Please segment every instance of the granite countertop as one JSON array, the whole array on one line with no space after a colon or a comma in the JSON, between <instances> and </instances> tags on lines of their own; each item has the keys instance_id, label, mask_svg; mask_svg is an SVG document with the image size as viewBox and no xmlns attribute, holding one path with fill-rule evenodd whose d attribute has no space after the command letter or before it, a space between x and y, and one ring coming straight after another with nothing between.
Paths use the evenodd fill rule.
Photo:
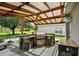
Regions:
<instances>
[{"instance_id":1,"label":"granite countertop","mask_svg":"<svg viewBox=\"0 0 79 59\"><path fill-rule=\"evenodd\" d=\"M58 44L59 45L61 45L73 47L77 47L78 49L78 45L72 40L60 40Z\"/></svg>"}]
</instances>

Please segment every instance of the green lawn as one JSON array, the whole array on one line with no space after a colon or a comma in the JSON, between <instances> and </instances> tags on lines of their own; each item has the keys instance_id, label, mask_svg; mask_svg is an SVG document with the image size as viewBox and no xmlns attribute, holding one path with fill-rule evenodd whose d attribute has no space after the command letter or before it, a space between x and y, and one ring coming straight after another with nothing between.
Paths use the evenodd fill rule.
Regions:
<instances>
[{"instance_id":1,"label":"green lawn","mask_svg":"<svg viewBox=\"0 0 79 59\"><path fill-rule=\"evenodd\" d=\"M21 34L10 35L12 34L3 34L1 35L0 36L0 41L10 38L14 38L18 36L19 35ZM65 38L64 35L56 35L55 38L58 39L64 39Z\"/></svg>"},{"instance_id":2,"label":"green lawn","mask_svg":"<svg viewBox=\"0 0 79 59\"><path fill-rule=\"evenodd\" d=\"M15 32L15 35L13 35L10 33L0 33L0 41L2 41L9 38L14 38L22 34L20 33L22 32ZM35 31L33 30L24 32L25 34L29 35L33 34L31 33Z\"/></svg>"},{"instance_id":3,"label":"green lawn","mask_svg":"<svg viewBox=\"0 0 79 59\"><path fill-rule=\"evenodd\" d=\"M58 39L65 39L65 36L63 35L55 35L55 38Z\"/></svg>"},{"instance_id":4,"label":"green lawn","mask_svg":"<svg viewBox=\"0 0 79 59\"><path fill-rule=\"evenodd\" d=\"M2 41L9 38L14 38L18 36L19 35L21 34L10 35L12 34L3 34L1 35L0 33L0 41Z\"/></svg>"},{"instance_id":5,"label":"green lawn","mask_svg":"<svg viewBox=\"0 0 79 59\"><path fill-rule=\"evenodd\" d=\"M0 41L10 38L14 38L18 36L19 35L21 35L21 32L15 32L15 35L13 35L10 33L0 33ZM63 35L55 35L55 38L58 39L64 39L66 37ZM24 32L25 34L29 35L33 34L31 33L35 31L33 30L28 31Z\"/></svg>"}]
</instances>

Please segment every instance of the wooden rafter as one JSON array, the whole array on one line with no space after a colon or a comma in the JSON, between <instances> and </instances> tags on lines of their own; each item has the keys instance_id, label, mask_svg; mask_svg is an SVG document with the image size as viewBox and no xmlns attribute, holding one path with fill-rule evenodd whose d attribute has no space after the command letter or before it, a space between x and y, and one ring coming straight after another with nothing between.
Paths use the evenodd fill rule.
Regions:
<instances>
[{"instance_id":1,"label":"wooden rafter","mask_svg":"<svg viewBox=\"0 0 79 59\"><path fill-rule=\"evenodd\" d=\"M48 18L49 18L46 14L44 15ZM52 24L52 21L50 19L49 20ZM48 23L47 21L46 23Z\"/></svg>"},{"instance_id":2,"label":"wooden rafter","mask_svg":"<svg viewBox=\"0 0 79 59\"><path fill-rule=\"evenodd\" d=\"M45 1L44 3L48 8L52 14L54 18L54 14L52 10L51 12L51 9L47 3ZM55 21L57 20L55 19L54 19ZM51 22L52 24L52 21Z\"/></svg>"},{"instance_id":3,"label":"wooden rafter","mask_svg":"<svg viewBox=\"0 0 79 59\"><path fill-rule=\"evenodd\" d=\"M58 22L56 23L49 23L43 24L45 23L41 24L35 24L38 25L42 25L53 24L61 24L66 22Z\"/></svg>"},{"instance_id":4,"label":"wooden rafter","mask_svg":"<svg viewBox=\"0 0 79 59\"><path fill-rule=\"evenodd\" d=\"M41 23L38 21L38 17L39 17L37 14L35 19L37 19L35 21L39 24Z\"/></svg>"},{"instance_id":5,"label":"wooden rafter","mask_svg":"<svg viewBox=\"0 0 79 59\"><path fill-rule=\"evenodd\" d=\"M5 12L5 14L3 14L3 16L8 16L8 15L15 16L17 15L17 16L26 16L26 14L23 14L23 13L17 13L17 12L13 12L13 13L7 13L7 12L10 12L6 10L0 9L0 10L3 13ZM7 13L7 14L6 13Z\"/></svg>"},{"instance_id":6,"label":"wooden rafter","mask_svg":"<svg viewBox=\"0 0 79 59\"><path fill-rule=\"evenodd\" d=\"M14 10L19 10L22 6L26 5L24 3L22 4L15 9L11 9L13 10L7 12L6 14L11 13L13 13ZM28 2L27 3L28 5Z\"/></svg>"},{"instance_id":7,"label":"wooden rafter","mask_svg":"<svg viewBox=\"0 0 79 59\"><path fill-rule=\"evenodd\" d=\"M64 13L64 7L65 3L64 2L60 2L60 6L63 5L63 7L61 7L61 15L65 14Z\"/></svg>"},{"instance_id":8,"label":"wooden rafter","mask_svg":"<svg viewBox=\"0 0 79 59\"><path fill-rule=\"evenodd\" d=\"M64 7L65 3L64 2L59 4L61 5L57 7L51 9L47 3L45 1L44 4L50 9L48 10L42 11L42 10L33 5L28 2L21 2L23 3L19 6L16 6L5 2L2 2L1 1L0 6L12 9L10 10L6 10L2 9L4 10L0 9L0 15L3 16L13 16L26 17L29 19L30 19L32 20L28 20L26 21L35 23L36 20L37 23L38 24L44 24L40 21L44 21L47 25L48 23L49 22L45 21L49 19L51 22L52 23L51 19L61 18L67 16L65 15L64 14ZM39 13L36 13L32 11L22 8L21 7L23 6L26 5L32 8L32 9L36 9L35 10L39 11ZM61 11L61 15L55 16L54 16L53 11L58 10L60 9ZM46 15L47 12L52 12L52 15L53 17L48 17L47 13ZM44 14L47 18L42 18L44 17L40 16L40 14ZM16 11L26 12L25 13L21 13ZM31 19L34 18L35 20ZM27 14L30 13L30 15ZM38 19L39 16L40 19ZM35 17L32 16L37 16ZM1 13L1 11L2 11L2 12ZM30 18L31 17L33 18Z\"/></svg>"},{"instance_id":9,"label":"wooden rafter","mask_svg":"<svg viewBox=\"0 0 79 59\"><path fill-rule=\"evenodd\" d=\"M29 3L29 4L26 5L32 8L41 12L43 11L38 8ZM41 18L42 18L40 15L38 16ZM47 23L45 20L43 21ZM46 15L45 12L44 14Z\"/></svg>"},{"instance_id":10,"label":"wooden rafter","mask_svg":"<svg viewBox=\"0 0 79 59\"><path fill-rule=\"evenodd\" d=\"M27 17L26 16L27 21L26 19L27 22L31 22L35 24L37 24L32 20L27 20L31 18Z\"/></svg>"},{"instance_id":11,"label":"wooden rafter","mask_svg":"<svg viewBox=\"0 0 79 59\"><path fill-rule=\"evenodd\" d=\"M24 17L24 15L16 13L12 13L6 14L6 12L4 13L5 12L0 12L0 15L3 16L10 16L14 17L12 16Z\"/></svg>"},{"instance_id":12,"label":"wooden rafter","mask_svg":"<svg viewBox=\"0 0 79 59\"><path fill-rule=\"evenodd\" d=\"M43 11L38 8L29 3L30 4L25 4L28 6L32 8L41 12ZM42 18L39 14L38 17L42 19ZM37 19L35 17L32 18ZM24 3L24 2L23 1L23 3ZM36 16L37 18L37 15ZM45 20L45 22L46 22L46 21Z\"/></svg>"},{"instance_id":13,"label":"wooden rafter","mask_svg":"<svg viewBox=\"0 0 79 59\"><path fill-rule=\"evenodd\" d=\"M32 16L29 17L31 20L30 20L30 22L32 22L35 23L35 21L38 23L37 20L32 20L32 18L37 19L38 17L37 15L36 18ZM30 17L32 17L31 19ZM29 20L28 20L29 21Z\"/></svg>"},{"instance_id":14,"label":"wooden rafter","mask_svg":"<svg viewBox=\"0 0 79 59\"><path fill-rule=\"evenodd\" d=\"M65 2L60 2L60 6L63 5L63 7L61 7L61 15L65 14L64 13ZM61 20L63 21L63 17Z\"/></svg>"},{"instance_id":15,"label":"wooden rafter","mask_svg":"<svg viewBox=\"0 0 79 59\"><path fill-rule=\"evenodd\" d=\"M26 4L25 5L29 6L30 7L39 11L41 11L41 10L29 3L28 5L26 2L22 2Z\"/></svg>"},{"instance_id":16,"label":"wooden rafter","mask_svg":"<svg viewBox=\"0 0 79 59\"><path fill-rule=\"evenodd\" d=\"M50 12L50 10L45 10L47 11L42 11L42 12L30 15L27 16L32 16L41 14L45 13ZM51 11L52 11L56 10L61 9L61 7L65 6L63 5L61 6L59 6L51 9Z\"/></svg>"},{"instance_id":17,"label":"wooden rafter","mask_svg":"<svg viewBox=\"0 0 79 59\"><path fill-rule=\"evenodd\" d=\"M42 20L44 18L39 15L39 16ZM43 21L46 23L47 23L44 19ZM44 14L46 15L45 12Z\"/></svg>"},{"instance_id":18,"label":"wooden rafter","mask_svg":"<svg viewBox=\"0 0 79 59\"><path fill-rule=\"evenodd\" d=\"M66 17L71 14L62 14L64 15L60 15L52 17L40 19L38 19L38 21L43 20L53 19L62 18Z\"/></svg>"},{"instance_id":19,"label":"wooden rafter","mask_svg":"<svg viewBox=\"0 0 79 59\"><path fill-rule=\"evenodd\" d=\"M18 9L19 11L25 12L25 13L31 13L31 14L34 14L34 12L28 10L26 10L22 8L19 8L19 7L12 5L5 2L2 2L0 3L0 6L4 7L9 8L13 10L17 10ZM18 8L19 8L19 9Z\"/></svg>"},{"instance_id":20,"label":"wooden rafter","mask_svg":"<svg viewBox=\"0 0 79 59\"><path fill-rule=\"evenodd\" d=\"M52 12L50 8L46 2L43 2L50 11ZM50 22L52 23L51 19ZM46 16L48 17L47 14Z\"/></svg>"}]
</instances>

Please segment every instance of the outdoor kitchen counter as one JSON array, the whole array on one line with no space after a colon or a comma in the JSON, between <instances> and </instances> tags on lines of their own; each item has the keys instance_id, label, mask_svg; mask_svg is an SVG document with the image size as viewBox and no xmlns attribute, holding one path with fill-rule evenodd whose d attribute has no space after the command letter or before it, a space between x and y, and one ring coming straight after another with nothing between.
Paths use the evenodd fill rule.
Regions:
<instances>
[{"instance_id":1,"label":"outdoor kitchen counter","mask_svg":"<svg viewBox=\"0 0 79 59\"><path fill-rule=\"evenodd\" d=\"M60 56L64 56L62 55L66 56L64 55L69 56L77 56L78 54L78 48L79 48L76 43L72 40L60 40L58 44L58 49L59 53L57 54Z\"/></svg>"},{"instance_id":2,"label":"outdoor kitchen counter","mask_svg":"<svg viewBox=\"0 0 79 59\"><path fill-rule=\"evenodd\" d=\"M28 45L27 49L28 47L28 49L32 48L34 44L35 44L34 39L36 36L24 36L22 37L21 35L20 40L20 49L26 49L24 48ZM24 44L28 43L27 44L27 45Z\"/></svg>"},{"instance_id":3,"label":"outdoor kitchen counter","mask_svg":"<svg viewBox=\"0 0 79 59\"><path fill-rule=\"evenodd\" d=\"M47 34L45 35L46 41L51 41L48 43L52 43L52 41L55 46L55 34Z\"/></svg>"},{"instance_id":4,"label":"outdoor kitchen counter","mask_svg":"<svg viewBox=\"0 0 79 59\"><path fill-rule=\"evenodd\" d=\"M73 47L78 47L76 43L72 40L60 40L58 44L61 45L63 45Z\"/></svg>"}]
</instances>

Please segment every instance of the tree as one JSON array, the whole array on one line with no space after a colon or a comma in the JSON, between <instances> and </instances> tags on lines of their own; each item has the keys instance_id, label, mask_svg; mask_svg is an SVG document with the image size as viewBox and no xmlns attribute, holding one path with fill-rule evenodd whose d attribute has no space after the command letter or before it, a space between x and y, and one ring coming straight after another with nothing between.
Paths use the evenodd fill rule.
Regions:
<instances>
[{"instance_id":1,"label":"tree","mask_svg":"<svg viewBox=\"0 0 79 59\"><path fill-rule=\"evenodd\" d=\"M24 25L25 32L27 29L27 31L34 30L33 33L37 31L37 27L34 23L30 22L27 23L25 20Z\"/></svg>"},{"instance_id":2,"label":"tree","mask_svg":"<svg viewBox=\"0 0 79 59\"><path fill-rule=\"evenodd\" d=\"M12 30L12 34L14 35L15 33L15 29L20 23L20 19L17 17L8 17L0 16L0 25L4 27L6 27Z\"/></svg>"}]
</instances>

